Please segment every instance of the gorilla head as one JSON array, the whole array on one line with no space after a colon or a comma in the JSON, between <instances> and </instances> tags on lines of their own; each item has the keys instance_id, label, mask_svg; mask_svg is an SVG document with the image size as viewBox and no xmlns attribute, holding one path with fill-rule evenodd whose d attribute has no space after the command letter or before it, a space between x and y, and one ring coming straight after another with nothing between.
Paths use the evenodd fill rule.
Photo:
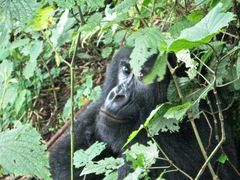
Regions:
<instances>
[{"instance_id":1,"label":"gorilla head","mask_svg":"<svg viewBox=\"0 0 240 180\"><path fill-rule=\"evenodd\" d=\"M155 106L165 101L166 101L166 95L168 82L168 78L165 78L161 83L157 82L147 85L142 81L143 77L150 71L158 55L153 55L146 61L141 70L139 76L136 76L132 73L129 61L132 49L126 48L122 48L117 54L114 59L112 63L108 68L106 82L112 81L111 88L106 87L108 84L105 83L104 89L109 90L105 94L104 101L100 109L97 122L97 130L102 139L108 143L115 151L119 151L124 142L131 131L139 127L146 119Z\"/></svg>"}]
</instances>

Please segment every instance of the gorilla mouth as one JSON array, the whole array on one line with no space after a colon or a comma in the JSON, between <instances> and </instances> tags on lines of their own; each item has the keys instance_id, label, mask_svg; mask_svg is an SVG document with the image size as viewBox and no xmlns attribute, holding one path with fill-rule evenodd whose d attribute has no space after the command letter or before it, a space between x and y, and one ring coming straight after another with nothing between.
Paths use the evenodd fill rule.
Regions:
<instances>
[{"instance_id":1,"label":"gorilla mouth","mask_svg":"<svg viewBox=\"0 0 240 180\"><path fill-rule=\"evenodd\" d=\"M106 120L117 123L121 124L128 123L129 123L129 121L121 119L120 119L105 109L104 108L100 108L100 114L105 117L106 117Z\"/></svg>"}]
</instances>

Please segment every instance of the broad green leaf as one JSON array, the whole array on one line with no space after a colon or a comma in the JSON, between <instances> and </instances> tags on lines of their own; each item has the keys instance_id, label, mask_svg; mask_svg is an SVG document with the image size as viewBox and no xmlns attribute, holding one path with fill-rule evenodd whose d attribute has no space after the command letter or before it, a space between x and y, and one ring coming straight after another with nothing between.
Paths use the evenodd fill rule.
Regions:
<instances>
[{"instance_id":1,"label":"broad green leaf","mask_svg":"<svg viewBox=\"0 0 240 180\"><path fill-rule=\"evenodd\" d=\"M183 49L188 49L194 47L196 47L202 44L208 43L217 33L219 33L222 28L227 26L234 18L235 16L233 13L229 12L226 13L221 11L223 11L223 5L224 4L220 3L214 7L201 21L192 27L183 30L178 38L170 43L168 47L168 51L173 51L177 52Z\"/></svg>"},{"instance_id":2,"label":"broad green leaf","mask_svg":"<svg viewBox=\"0 0 240 180\"><path fill-rule=\"evenodd\" d=\"M179 121L183 119L183 118L186 114L187 110L192 106L192 104L188 102L184 103L184 104L172 107L169 109L168 110L164 115L164 117L169 119L173 118Z\"/></svg>"},{"instance_id":3,"label":"broad green leaf","mask_svg":"<svg viewBox=\"0 0 240 180\"><path fill-rule=\"evenodd\" d=\"M174 24L172 25L174 26L171 26L170 30L169 30L171 34L174 38L177 38L180 34L183 29L190 27L194 25L194 23L193 23L184 16L183 16L179 18L178 18Z\"/></svg>"},{"instance_id":4,"label":"broad green leaf","mask_svg":"<svg viewBox=\"0 0 240 180\"><path fill-rule=\"evenodd\" d=\"M50 24L52 24L51 19L52 13L53 15L54 10L52 6L48 6L38 10L35 17L34 18L31 23L35 29L35 30L39 31L45 29L47 29Z\"/></svg>"},{"instance_id":5,"label":"broad green leaf","mask_svg":"<svg viewBox=\"0 0 240 180\"><path fill-rule=\"evenodd\" d=\"M124 160L120 158L116 158L116 159L112 157L108 157L110 158L106 158L95 163L88 163L84 168L80 175L81 176L89 174L94 173L98 175L99 174L105 174L105 176L111 173L115 170L119 169L124 163Z\"/></svg>"},{"instance_id":6,"label":"broad green leaf","mask_svg":"<svg viewBox=\"0 0 240 180\"><path fill-rule=\"evenodd\" d=\"M30 79L33 76L37 66L37 59L39 55L40 55L43 50L43 42L41 41L34 41L33 45L30 48L29 55L30 53L30 60L27 62L25 67L23 71L23 75L24 75L26 79Z\"/></svg>"},{"instance_id":7,"label":"broad green leaf","mask_svg":"<svg viewBox=\"0 0 240 180\"><path fill-rule=\"evenodd\" d=\"M81 149L75 152L74 155L74 166L77 168L84 166L94 159L96 156L100 155L102 151L106 148L106 144L101 142L95 142L94 144L90 146L87 150L83 150Z\"/></svg>"},{"instance_id":8,"label":"broad green leaf","mask_svg":"<svg viewBox=\"0 0 240 180\"><path fill-rule=\"evenodd\" d=\"M50 39L54 47L55 45L55 48L58 44L58 41L64 30L64 28L67 22L68 18L69 11L70 10L66 9L63 14L62 14L58 23L55 29L53 29L51 38Z\"/></svg>"},{"instance_id":9,"label":"broad green leaf","mask_svg":"<svg viewBox=\"0 0 240 180\"><path fill-rule=\"evenodd\" d=\"M156 61L155 61L154 65L151 70L150 73L145 76L144 77L143 79L146 84L149 84L154 82L155 81L161 82L159 81L163 80L164 76L166 72L166 68L167 56L165 52L163 55L159 55Z\"/></svg>"},{"instance_id":10,"label":"broad green leaf","mask_svg":"<svg viewBox=\"0 0 240 180\"><path fill-rule=\"evenodd\" d=\"M130 56L131 60L130 59L130 64L133 70L133 73L138 76L141 69L144 64L151 55L159 53L158 52L158 50L162 52L164 52L165 42L163 37L160 32L157 28L146 28L138 31L132 34L128 39L127 44L130 46L134 47L134 48Z\"/></svg>"},{"instance_id":11,"label":"broad green leaf","mask_svg":"<svg viewBox=\"0 0 240 180\"><path fill-rule=\"evenodd\" d=\"M40 134L33 128L29 125L18 125L17 129L7 130L0 133L0 164L3 168L5 172L14 174L16 176L28 175L31 176L36 176L45 180L50 180L50 176L49 167L48 157L46 151L46 147L42 144L42 140Z\"/></svg>"}]
</instances>

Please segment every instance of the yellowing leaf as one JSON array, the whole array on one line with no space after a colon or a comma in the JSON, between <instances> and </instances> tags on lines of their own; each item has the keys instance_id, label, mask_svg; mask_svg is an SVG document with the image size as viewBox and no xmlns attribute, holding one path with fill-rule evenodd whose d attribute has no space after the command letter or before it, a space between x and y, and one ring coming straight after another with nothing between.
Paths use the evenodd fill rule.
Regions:
<instances>
[{"instance_id":1,"label":"yellowing leaf","mask_svg":"<svg viewBox=\"0 0 240 180\"><path fill-rule=\"evenodd\" d=\"M55 61L58 67L60 65L61 61L61 56L57 53L55 53Z\"/></svg>"},{"instance_id":2,"label":"yellowing leaf","mask_svg":"<svg viewBox=\"0 0 240 180\"><path fill-rule=\"evenodd\" d=\"M31 24L32 24L35 29L35 30L39 31L45 29L47 29L49 25L53 23L52 21L52 17L51 17L53 13L54 9L53 7L49 6L38 10L35 17L34 18Z\"/></svg>"}]
</instances>

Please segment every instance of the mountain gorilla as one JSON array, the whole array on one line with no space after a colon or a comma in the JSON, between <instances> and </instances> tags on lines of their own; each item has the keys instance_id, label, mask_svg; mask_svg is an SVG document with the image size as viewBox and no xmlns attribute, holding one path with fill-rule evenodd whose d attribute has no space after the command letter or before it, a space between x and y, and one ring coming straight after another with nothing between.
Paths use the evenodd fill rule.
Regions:
<instances>
[{"instance_id":1,"label":"mountain gorilla","mask_svg":"<svg viewBox=\"0 0 240 180\"><path fill-rule=\"evenodd\" d=\"M101 98L96 102L89 105L81 114L77 119L75 126L75 150L80 148L85 149L96 141L102 141L107 143L108 149L102 154L100 158L111 156L117 157L122 155L122 147L126 141L130 133L138 128L146 119L155 106L167 101L167 90L171 77L168 71L163 80L146 86L141 80L142 76L149 72L154 63L157 55L151 56L142 68L141 77L137 77L132 73L129 63L130 56L132 49L126 48L122 48L116 55L107 69L106 78L103 87L103 93ZM176 133L160 133L156 138L157 141L172 162L192 177L194 178L205 161L201 153L190 123L185 119L181 124L180 132ZM54 180L70 180L70 136L68 131L50 150L50 163L52 176ZM227 120L225 125L227 138L223 148L229 159L225 164L218 164L216 160L222 152L222 150L215 155L211 162L220 179L237 179L237 175L231 165L233 165L238 168L237 156L234 142L231 136L231 130ZM211 138L211 143L210 147L206 148L209 143L210 130L209 125L203 117L195 121L204 145L209 155L217 143L215 138ZM118 170L119 179L123 179L131 170L130 165L126 164ZM165 174L166 179L188 179L178 171ZM146 144L147 136L143 130L133 141ZM213 179L207 167L200 179ZM150 172L151 179L156 179L160 173L157 169ZM79 179L80 170L75 170L75 179ZM101 179L101 176L88 176L87 179ZM163 161L159 161L157 166L170 165ZM201 108L206 108L206 103L201 103ZM169 61L173 61L173 56L169 56ZM211 117L208 117L211 124L212 124Z\"/></svg>"}]
</instances>

